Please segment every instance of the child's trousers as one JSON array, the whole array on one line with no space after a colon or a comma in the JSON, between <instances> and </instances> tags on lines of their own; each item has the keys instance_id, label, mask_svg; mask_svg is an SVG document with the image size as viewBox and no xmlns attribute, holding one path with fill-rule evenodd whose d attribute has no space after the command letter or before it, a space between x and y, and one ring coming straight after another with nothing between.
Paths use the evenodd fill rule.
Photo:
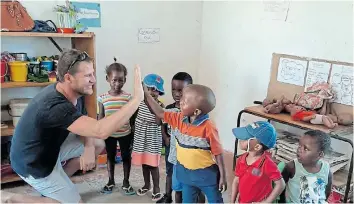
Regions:
<instances>
[{"instance_id":1,"label":"child's trousers","mask_svg":"<svg viewBox=\"0 0 354 204\"><path fill-rule=\"evenodd\" d=\"M219 190L218 185L208 186L192 186L185 184L183 184L182 197L183 203L197 203L197 201L199 190L197 189L200 189L205 195L207 197L208 203L223 203L223 200L221 192Z\"/></svg>"}]
</instances>

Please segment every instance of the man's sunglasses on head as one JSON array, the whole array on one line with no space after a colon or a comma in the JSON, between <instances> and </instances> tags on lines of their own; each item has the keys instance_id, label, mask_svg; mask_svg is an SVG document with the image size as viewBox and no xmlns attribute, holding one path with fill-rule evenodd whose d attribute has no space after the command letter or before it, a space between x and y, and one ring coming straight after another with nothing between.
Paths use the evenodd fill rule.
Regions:
<instances>
[{"instance_id":1,"label":"man's sunglasses on head","mask_svg":"<svg viewBox=\"0 0 354 204\"><path fill-rule=\"evenodd\" d=\"M78 62L83 61L89 57L89 55L84 51L85 52L81 52L77 57L70 65L68 69L68 73L69 71L72 67L73 67L76 62Z\"/></svg>"}]
</instances>

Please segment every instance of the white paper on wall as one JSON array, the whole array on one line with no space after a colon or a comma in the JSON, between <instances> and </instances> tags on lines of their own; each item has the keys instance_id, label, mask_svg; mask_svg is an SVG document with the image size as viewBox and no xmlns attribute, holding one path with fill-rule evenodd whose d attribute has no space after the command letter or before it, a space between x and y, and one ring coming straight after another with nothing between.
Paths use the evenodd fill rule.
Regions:
<instances>
[{"instance_id":1,"label":"white paper on wall","mask_svg":"<svg viewBox=\"0 0 354 204\"><path fill-rule=\"evenodd\" d=\"M263 15L263 19L266 20L275 20L286 21L287 19L289 8L289 0L275 0L271 1L267 0L263 0L263 11L264 11Z\"/></svg>"},{"instance_id":2,"label":"white paper on wall","mask_svg":"<svg viewBox=\"0 0 354 204\"><path fill-rule=\"evenodd\" d=\"M141 43L156 43L160 41L160 28L140 28L138 31L138 42Z\"/></svg>"},{"instance_id":3,"label":"white paper on wall","mask_svg":"<svg viewBox=\"0 0 354 204\"><path fill-rule=\"evenodd\" d=\"M350 105L353 106L353 91L354 87L353 78L353 71L354 71L353 67L344 65L333 64L332 67L331 75L330 80L330 85L332 85L333 90L335 94L334 102L346 105Z\"/></svg>"},{"instance_id":4,"label":"white paper on wall","mask_svg":"<svg viewBox=\"0 0 354 204\"><path fill-rule=\"evenodd\" d=\"M285 58L280 58L279 63L278 69L277 80L280 82L291 84L299 86L304 86L305 75L307 67L307 61L293 59Z\"/></svg>"},{"instance_id":5,"label":"white paper on wall","mask_svg":"<svg viewBox=\"0 0 354 204\"><path fill-rule=\"evenodd\" d=\"M305 86L305 90L312 85L317 82L328 82L328 78L330 73L330 68L331 64L330 63L314 61L309 61L309 63L307 71Z\"/></svg>"}]
</instances>

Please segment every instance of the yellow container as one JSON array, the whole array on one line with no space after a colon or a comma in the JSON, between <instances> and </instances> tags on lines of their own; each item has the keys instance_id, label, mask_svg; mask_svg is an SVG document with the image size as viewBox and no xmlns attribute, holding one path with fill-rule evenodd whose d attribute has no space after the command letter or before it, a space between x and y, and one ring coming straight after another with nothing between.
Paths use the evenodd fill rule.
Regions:
<instances>
[{"instance_id":1,"label":"yellow container","mask_svg":"<svg viewBox=\"0 0 354 204\"><path fill-rule=\"evenodd\" d=\"M11 80L15 82L25 82L27 81L28 67L28 62L20 61L13 61L8 63L10 68L10 72Z\"/></svg>"}]
</instances>

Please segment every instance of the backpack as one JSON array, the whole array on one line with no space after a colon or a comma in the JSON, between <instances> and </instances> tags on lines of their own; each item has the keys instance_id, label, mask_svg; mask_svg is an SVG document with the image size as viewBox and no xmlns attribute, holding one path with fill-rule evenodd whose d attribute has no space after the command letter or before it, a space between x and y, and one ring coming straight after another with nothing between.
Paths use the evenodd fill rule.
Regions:
<instances>
[{"instance_id":1,"label":"backpack","mask_svg":"<svg viewBox=\"0 0 354 204\"><path fill-rule=\"evenodd\" d=\"M306 89L305 92L301 93L295 94L293 102L295 104L303 107L310 110L314 110L318 109L322 107L324 103L324 100L332 99L334 96L332 89L328 83L324 82L317 82L311 86Z\"/></svg>"}]
</instances>

